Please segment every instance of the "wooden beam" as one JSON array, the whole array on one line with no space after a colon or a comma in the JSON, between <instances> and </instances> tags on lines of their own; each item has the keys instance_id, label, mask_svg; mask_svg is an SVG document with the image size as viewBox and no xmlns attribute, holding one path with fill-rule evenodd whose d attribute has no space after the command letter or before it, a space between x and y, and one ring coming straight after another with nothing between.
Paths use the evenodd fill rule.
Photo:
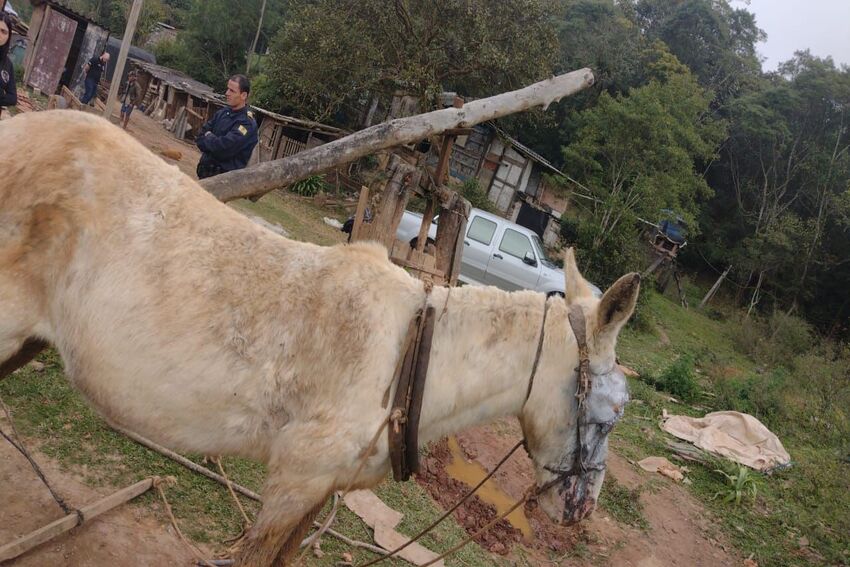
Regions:
<instances>
[{"instance_id":1,"label":"wooden beam","mask_svg":"<svg viewBox=\"0 0 850 567\"><path fill-rule=\"evenodd\" d=\"M67 532L80 525L87 522L144 493L153 486L153 478L148 478L99 500L81 509L82 520L74 513L70 514L43 527L17 539L10 543L0 547L0 563L16 558L39 545Z\"/></svg>"},{"instance_id":2,"label":"wooden beam","mask_svg":"<svg viewBox=\"0 0 850 567\"><path fill-rule=\"evenodd\" d=\"M133 38L141 10L142 10L143 0L134 0L130 12L116 63L114 69L104 112L104 116L109 120L112 115L117 101L117 97L125 66L128 52Z\"/></svg>"},{"instance_id":3,"label":"wooden beam","mask_svg":"<svg viewBox=\"0 0 850 567\"><path fill-rule=\"evenodd\" d=\"M226 173L203 180L201 185L220 200L229 201L240 198L262 195L276 188L289 185L299 180L384 149L416 142L454 128L463 128L540 106L547 108L551 103L591 86L595 80L592 71L586 68L538 82L522 89L470 102L461 108L448 108L410 117L398 119L377 125L287 158L260 163L251 167Z\"/></svg>"}]
</instances>

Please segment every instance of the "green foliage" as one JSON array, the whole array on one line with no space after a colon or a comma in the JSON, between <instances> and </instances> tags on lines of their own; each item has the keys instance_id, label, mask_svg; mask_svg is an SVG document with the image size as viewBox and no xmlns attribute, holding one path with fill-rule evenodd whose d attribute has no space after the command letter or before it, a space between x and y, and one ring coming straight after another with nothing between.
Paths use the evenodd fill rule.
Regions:
<instances>
[{"instance_id":1,"label":"green foliage","mask_svg":"<svg viewBox=\"0 0 850 567\"><path fill-rule=\"evenodd\" d=\"M578 242L579 234L579 220L563 215L560 220L560 226L559 233L562 239L569 245L573 245Z\"/></svg>"},{"instance_id":2,"label":"green foliage","mask_svg":"<svg viewBox=\"0 0 850 567\"><path fill-rule=\"evenodd\" d=\"M717 396L713 404L719 409L738 411L756 416L768 426L780 431L788 431L786 420L790 417L790 407L786 402L790 389L789 372L780 368L764 374L753 373L743 377L722 379L715 382L714 387Z\"/></svg>"},{"instance_id":3,"label":"green foliage","mask_svg":"<svg viewBox=\"0 0 850 567\"><path fill-rule=\"evenodd\" d=\"M671 364L656 378L649 376L644 378L658 389L665 391L685 402L693 402L698 396L699 392L699 388L694 370L694 356L687 354L681 356Z\"/></svg>"},{"instance_id":4,"label":"green foliage","mask_svg":"<svg viewBox=\"0 0 850 567\"><path fill-rule=\"evenodd\" d=\"M722 475L725 480L724 488L719 491L715 494L714 498L720 497L724 503L733 503L737 506L740 506L745 498L749 498L754 503L758 492L758 481L755 473L750 469L741 465L727 467L728 470L716 469L713 471Z\"/></svg>"},{"instance_id":5,"label":"green foliage","mask_svg":"<svg viewBox=\"0 0 850 567\"><path fill-rule=\"evenodd\" d=\"M295 183L289 187L289 191L302 196L311 197L325 190L326 186L323 175L313 175Z\"/></svg>"},{"instance_id":6,"label":"green foliage","mask_svg":"<svg viewBox=\"0 0 850 567\"><path fill-rule=\"evenodd\" d=\"M174 43L156 46L156 55L159 63L179 70L219 91L223 91L227 79L234 74L246 72L247 56L257 31L262 4L262 0L247 0L236 5L228 0L172 0L170 10L171 17L185 26ZM280 24L285 4L284 0L268 0L260 33L260 43L267 43L270 35ZM254 66L251 71L256 74L261 70Z\"/></svg>"},{"instance_id":7,"label":"green foliage","mask_svg":"<svg viewBox=\"0 0 850 567\"><path fill-rule=\"evenodd\" d=\"M470 177L461 183L453 185L454 189L470 202L471 206L489 212L498 214L498 211L493 203L489 199L486 193L481 187L478 179L474 177Z\"/></svg>"},{"instance_id":8,"label":"green foliage","mask_svg":"<svg viewBox=\"0 0 850 567\"><path fill-rule=\"evenodd\" d=\"M711 195L711 189L695 169L695 162L710 160L723 134L724 125L709 118L707 114L709 99L686 70L679 69L662 80L651 80L648 85L631 91L630 95L613 97L603 93L596 106L581 113L575 141L564 148L564 156L572 175L588 188L595 199L587 210L592 221L583 223L578 241L589 256L589 263L607 283L613 273L644 268L643 245L639 240L638 217L655 218L659 209L668 208L679 211L688 223L691 234L699 232L696 219L700 202Z\"/></svg>"},{"instance_id":9,"label":"green foliage","mask_svg":"<svg viewBox=\"0 0 850 567\"><path fill-rule=\"evenodd\" d=\"M497 2L478 0L448 0L436 3L418 2L387 2L383 0L293 0L286 20L273 42L267 72L279 95L279 101L275 108L290 108L302 115L317 119L327 119L342 110L358 113L369 106L373 97L401 92L423 99L422 108L428 108L442 89L461 89L465 94L480 96L496 93L546 76L550 71L549 62L555 46L554 34L547 9L551 0L508 0Z\"/></svg>"}]
</instances>

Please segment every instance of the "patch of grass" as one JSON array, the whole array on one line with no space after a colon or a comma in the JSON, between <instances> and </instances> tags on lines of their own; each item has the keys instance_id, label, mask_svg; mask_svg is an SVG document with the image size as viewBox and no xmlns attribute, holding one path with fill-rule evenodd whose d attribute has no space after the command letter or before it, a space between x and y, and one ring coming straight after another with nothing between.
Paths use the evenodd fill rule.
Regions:
<instances>
[{"instance_id":1,"label":"patch of grass","mask_svg":"<svg viewBox=\"0 0 850 567\"><path fill-rule=\"evenodd\" d=\"M711 318L694 309L684 310L675 302L651 292L648 301L653 330L646 333L627 327L622 334L618 351L624 363L655 377L681 356L693 356L695 380L707 393L699 402L709 407L673 406L664 396L642 381L629 379L633 402L627 406L624 418L611 434L611 449L634 462L652 455L672 457L665 441L672 439L657 426L663 408L671 413L700 416L712 410L735 409L756 415L778 434L793 460L794 467L761 479L753 504L733 507L714 496L729 490L728 479L715 472L724 462L710 457L706 466L690 465L691 491L702 502L710 515L743 556L753 555L760 566L850 564L850 474L850 464L844 461L850 450L844 428L846 423L847 370L844 353L826 347L795 358L791 369L765 367L764 359L756 361L740 348L741 324L739 315L716 316L722 307L715 306ZM801 331L791 320L782 323L790 326L779 333L786 348L797 353L808 340L805 328ZM775 345L761 346L761 352L771 352Z\"/></svg>"},{"instance_id":2,"label":"patch of grass","mask_svg":"<svg viewBox=\"0 0 850 567\"><path fill-rule=\"evenodd\" d=\"M316 206L309 200L303 199L296 196L274 191L265 195L256 203L246 200L235 201L232 206L243 213L259 216L268 221L282 226L287 232L290 239L314 243L327 246L339 243L345 242L347 235L339 230L322 222L324 216L331 217L343 222L347 217L344 210L330 210Z\"/></svg>"},{"instance_id":3,"label":"patch of grass","mask_svg":"<svg viewBox=\"0 0 850 567\"><path fill-rule=\"evenodd\" d=\"M600 506L608 512L614 519L623 524L648 530L649 525L643 513L643 506L640 500L641 487L630 489L618 483L612 475L606 475L600 497Z\"/></svg>"},{"instance_id":4,"label":"patch of grass","mask_svg":"<svg viewBox=\"0 0 850 567\"><path fill-rule=\"evenodd\" d=\"M81 475L86 483L92 486L122 487L149 476L175 476L177 485L165 490L182 531L192 539L220 550L222 542L239 534L241 527L241 517L225 487L193 472L137 444L111 429L87 404L64 378L61 360L51 349L38 357L47 366L38 373L27 367L0 383L0 394L12 412L17 428L29 446L40 450L67 470ZM385 482L375 492L390 506L404 513L405 517L398 530L412 536L432 522L442 513L425 491L414 482L401 483ZM225 458L223 464L230 479L260 493L266 470L260 465L243 459ZM303 565L321 567L333 567L344 552L352 552L356 562L375 557L369 551L350 549L348 545L327 535L323 540L324 557L318 558L309 553ZM466 533L452 518L422 540L423 544L434 550L448 549L466 537ZM333 528L354 539L372 542L371 530L342 505ZM494 558L474 543L467 546L446 563L452 566L477 565L508 565L504 561ZM137 505L155 508L163 522L167 521L157 496L151 492L133 501ZM255 517L260 507L256 502L242 499L249 515ZM387 561L387 565L408 566L403 560ZM201 456L186 455L200 465ZM215 464L207 467L216 470Z\"/></svg>"}]
</instances>

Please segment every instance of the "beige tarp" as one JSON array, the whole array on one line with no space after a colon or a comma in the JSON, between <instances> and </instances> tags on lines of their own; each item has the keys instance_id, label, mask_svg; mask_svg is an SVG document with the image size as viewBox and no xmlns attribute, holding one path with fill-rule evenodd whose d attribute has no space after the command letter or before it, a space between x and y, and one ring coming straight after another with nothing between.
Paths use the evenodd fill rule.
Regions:
<instances>
[{"instance_id":1,"label":"beige tarp","mask_svg":"<svg viewBox=\"0 0 850 567\"><path fill-rule=\"evenodd\" d=\"M791 458L778 438L753 416L735 411L722 411L707 414L704 418L670 415L660 427L673 435L690 442L702 449L763 472L778 465L787 465Z\"/></svg>"}]
</instances>

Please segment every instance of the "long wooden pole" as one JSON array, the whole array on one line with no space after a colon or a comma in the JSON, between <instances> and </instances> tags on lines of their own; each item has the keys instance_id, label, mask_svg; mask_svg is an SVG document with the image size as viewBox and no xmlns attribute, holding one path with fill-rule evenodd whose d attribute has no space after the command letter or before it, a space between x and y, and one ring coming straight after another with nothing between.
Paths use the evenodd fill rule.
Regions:
<instances>
[{"instance_id":1,"label":"long wooden pole","mask_svg":"<svg viewBox=\"0 0 850 567\"><path fill-rule=\"evenodd\" d=\"M143 4L143 0L134 0L133 4L131 8L118 56L113 72L111 84L104 112L104 116L109 120L112 115L117 99L118 91L122 79L127 57L139 17Z\"/></svg>"},{"instance_id":2,"label":"long wooden pole","mask_svg":"<svg viewBox=\"0 0 850 567\"><path fill-rule=\"evenodd\" d=\"M700 309L704 308L707 304L714 296L719 288L722 282L726 277L728 273L731 270L732 266L731 263L726 269L719 277L714 284L707 293L702 300L699 306Z\"/></svg>"},{"instance_id":3,"label":"long wooden pole","mask_svg":"<svg viewBox=\"0 0 850 567\"><path fill-rule=\"evenodd\" d=\"M200 185L222 201L258 196L339 165L347 163L380 150L419 141L453 128L464 128L540 106L545 108L552 103L593 85L594 77L591 69L586 68L538 82L522 89L467 103L461 108L448 108L410 117L397 119L362 130L351 135L286 158L261 163L245 169L232 171L203 180Z\"/></svg>"},{"instance_id":4,"label":"long wooden pole","mask_svg":"<svg viewBox=\"0 0 850 567\"><path fill-rule=\"evenodd\" d=\"M82 522L77 514L70 514L43 527L17 539L10 543L0 547L0 563L16 558L39 545L75 528L144 493L153 486L153 478L148 478L99 500L81 509L82 517Z\"/></svg>"},{"instance_id":5,"label":"long wooden pole","mask_svg":"<svg viewBox=\"0 0 850 567\"><path fill-rule=\"evenodd\" d=\"M183 456L131 431L113 425L114 429L140 444L169 458L191 470L227 486L228 482L224 477L210 470L191 461ZM260 495L236 483L230 482L233 490L242 494L247 497L257 501L261 501Z\"/></svg>"}]
</instances>

